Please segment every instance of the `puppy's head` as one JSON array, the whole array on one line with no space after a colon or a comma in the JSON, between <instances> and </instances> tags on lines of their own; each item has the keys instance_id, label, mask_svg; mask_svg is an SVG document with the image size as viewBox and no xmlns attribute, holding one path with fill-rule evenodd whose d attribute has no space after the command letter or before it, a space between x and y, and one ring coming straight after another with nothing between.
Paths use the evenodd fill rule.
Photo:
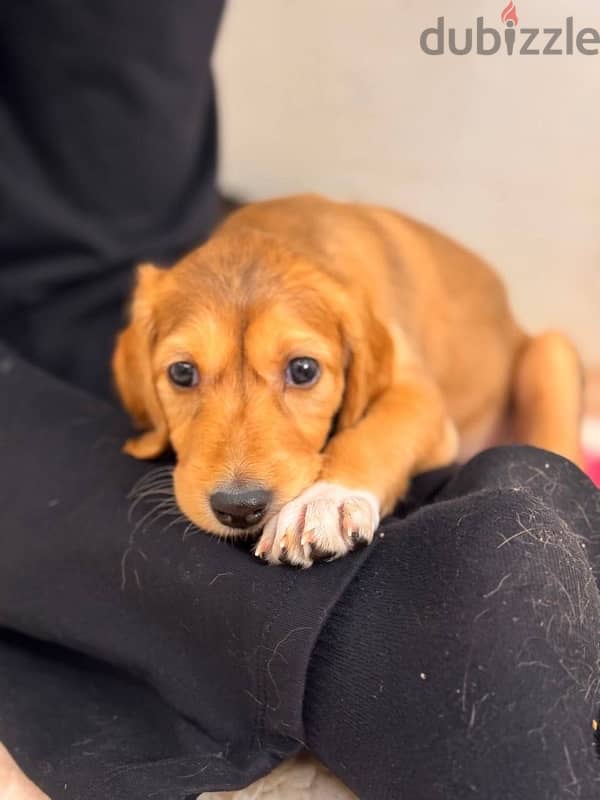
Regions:
<instances>
[{"instance_id":1,"label":"puppy's head","mask_svg":"<svg viewBox=\"0 0 600 800\"><path fill-rule=\"evenodd\" d=\"M318 478L325 446L333 433L356 423L382 385L390 338L362 302L357 302L340 283L316 265L291 252L267 235L247 233L217 237L167 271L146 264L139 268L129 325L119 336L113 361L114 374L121 399L143 433L127 442L125 450L139 459L155 458L171 444L178 458L173 478L177 502L184 514L200 527L222 536L257 532L272 515Z\"/></svg>"}]
</instances>

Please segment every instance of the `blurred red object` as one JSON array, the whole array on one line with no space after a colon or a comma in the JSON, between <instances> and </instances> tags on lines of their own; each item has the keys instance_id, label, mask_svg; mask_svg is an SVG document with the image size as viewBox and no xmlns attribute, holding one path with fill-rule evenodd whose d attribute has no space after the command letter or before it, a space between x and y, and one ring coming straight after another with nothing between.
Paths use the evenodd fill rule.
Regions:
<instances>
[{"instance_id":1,"label":"blurred red object","mask_svg":"<svg viewBox=\"0 0 600 800\"><path fill-rule=\"evenodd\" d=\"M585 471L596 485L600 488L600 456L586 453L585 456Z\"/></svg>"}]
</instances>

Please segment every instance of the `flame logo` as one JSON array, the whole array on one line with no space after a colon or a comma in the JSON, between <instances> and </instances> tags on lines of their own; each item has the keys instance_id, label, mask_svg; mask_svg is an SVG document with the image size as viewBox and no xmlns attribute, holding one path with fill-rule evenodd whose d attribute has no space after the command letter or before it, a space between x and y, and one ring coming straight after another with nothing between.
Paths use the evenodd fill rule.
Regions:
<instances>
[{"instance_id":1,"label":"flame logo","mask_svg":"<svg viewBox=\"0 0 600 800\"><path fill-rule=\"evenodd\" d=\"M501 20L506 24L512 23L516 26L518 23L518 18L516 6L513 0L511 0L508 4L503 10L501 16Z\"/></svg>"}]
</instances>

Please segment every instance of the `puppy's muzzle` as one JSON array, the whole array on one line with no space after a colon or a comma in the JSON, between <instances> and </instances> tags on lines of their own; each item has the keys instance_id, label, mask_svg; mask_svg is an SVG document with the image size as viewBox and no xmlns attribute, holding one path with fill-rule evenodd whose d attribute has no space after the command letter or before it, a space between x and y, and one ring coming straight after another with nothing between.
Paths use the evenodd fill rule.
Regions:
<instances>
[{"instance_id":1,"label":"puppy's muzzle","mask_svg":"<svg viewBox=\"0 0 600 800\"><path fill-rule=\"evenodd\" d=\"M210 506L217 520L228 527L239 529L249 528L259 523L264 516L273 498L272 492L259 486L255 487L229 485L221 488L210 496Z\"/></svg>"}]
</instances>

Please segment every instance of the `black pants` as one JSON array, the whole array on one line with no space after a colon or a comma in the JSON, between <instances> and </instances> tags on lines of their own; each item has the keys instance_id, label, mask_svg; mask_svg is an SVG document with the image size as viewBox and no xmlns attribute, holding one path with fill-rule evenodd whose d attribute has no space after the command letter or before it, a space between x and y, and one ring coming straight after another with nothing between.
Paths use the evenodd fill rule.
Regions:
<instances>
[{"instance_id":1,"label":"black pants","mask_svg":"<svg viewBox=\"0 0 600 800\"><path fill-rule=\"evenodd\" d=\"M0 336L28 358L95 392L109 395L109 360L115 331L120 324L131 281L131 265L148 259L166 263L206 236L219 213L214 181L216 158L215 104L209 61L223 1L215 0L1 0L0 10Z\"/></svg>"},{"instance_id":2,"label":"black pants","mask_svg":"<svg viewBox=\"0 0 600 800\"><path fill-rule=\"evenodd\" d=\"M593 574L600 556L600 494L574 466L558 457L529 448L491 449L455 473L426 476L414 485L413 502L385 521L374 546L344 559L303 571L265 566L246 550L204 534L186 535L186 522L161 516L167 472L142 485L130 520L128 491L150 468L119 453L127 425L119 413L31 368L5 349L0 356L0 619L5 628L0 644L0 735L22 766L53 797L122 800L191 798L202 790L242 786L267 771L283 757L307 746L366 800L450 800L468 798L535 800L598 796L600 770L592 727L599 701L600 594Z\"/></svg>"}]
</instances>

